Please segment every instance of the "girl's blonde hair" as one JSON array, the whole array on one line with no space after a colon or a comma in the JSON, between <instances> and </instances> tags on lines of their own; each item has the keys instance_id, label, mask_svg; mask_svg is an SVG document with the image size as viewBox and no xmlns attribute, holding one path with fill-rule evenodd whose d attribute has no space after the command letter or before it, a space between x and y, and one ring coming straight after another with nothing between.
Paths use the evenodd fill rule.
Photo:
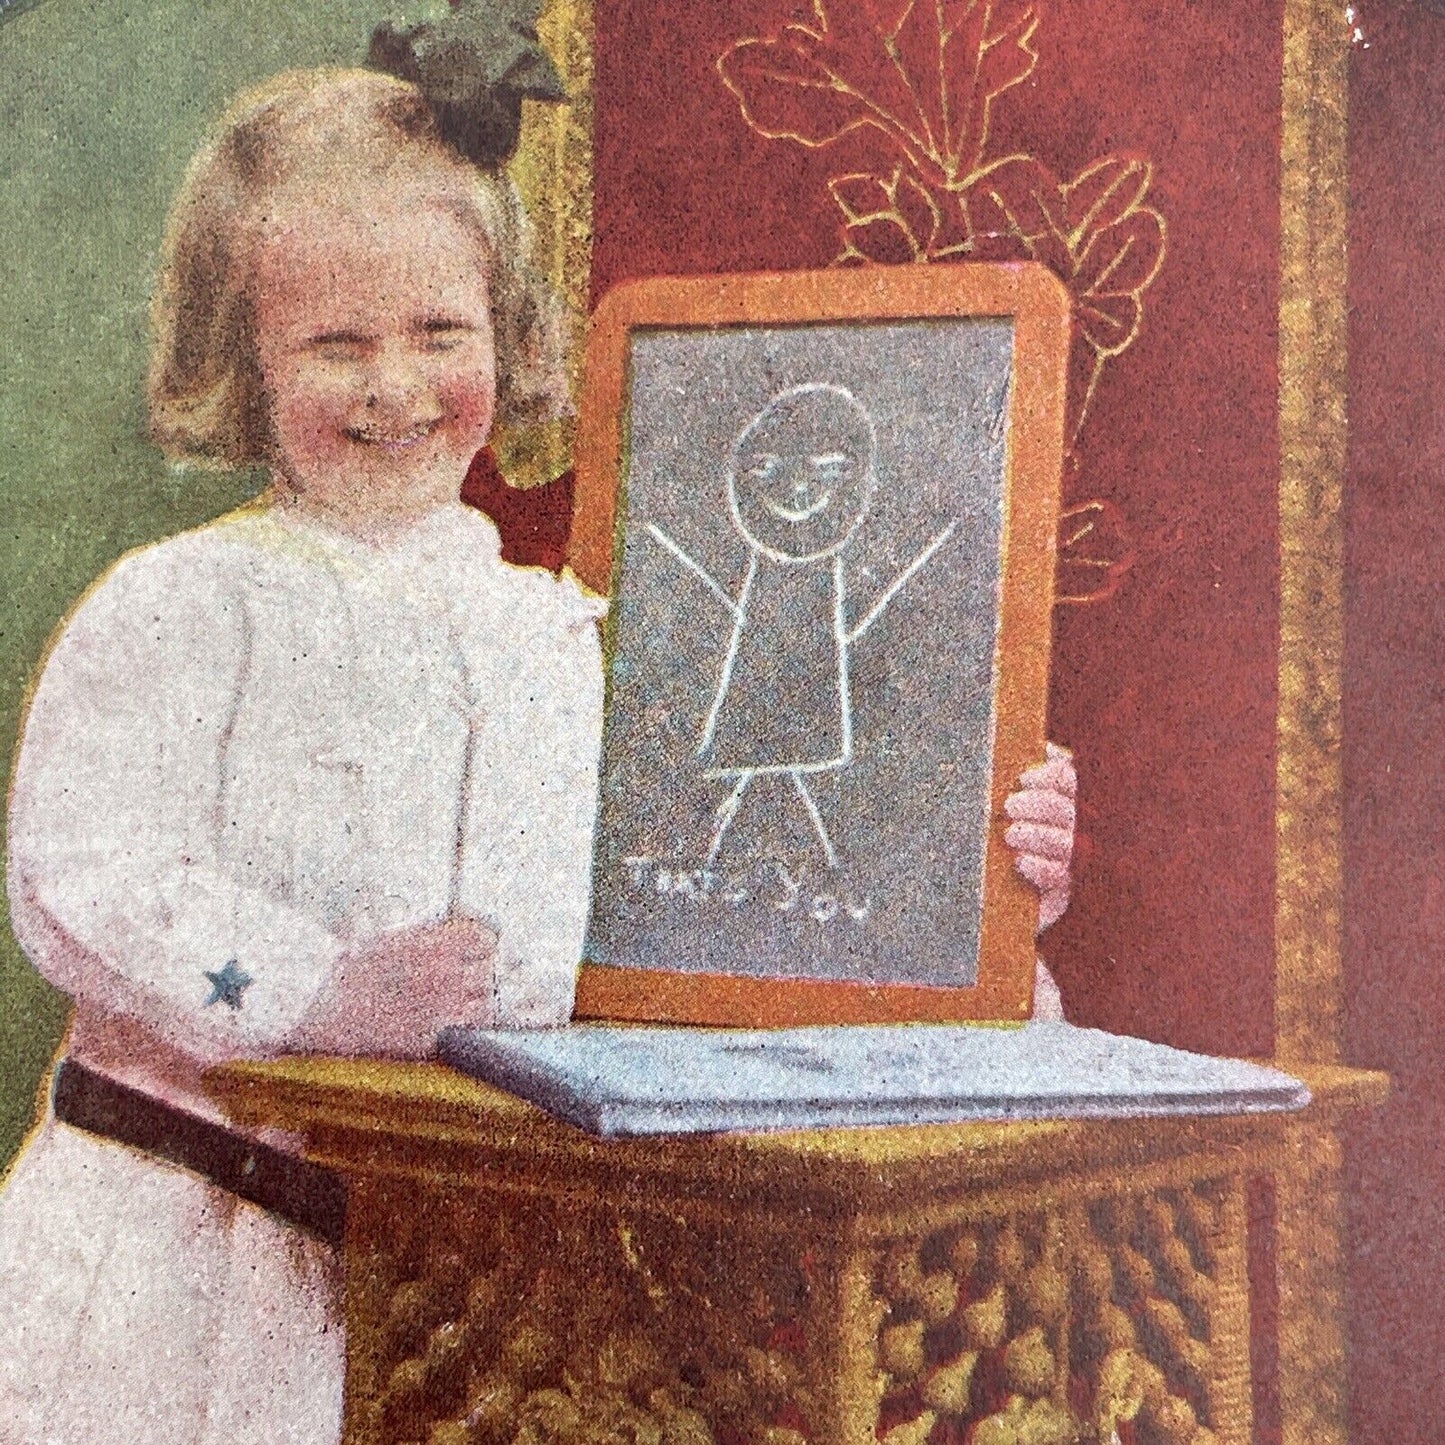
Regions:
<instances>
[{"instance_id":1,"label":"girl's blonde hair","mask_svg":"<svg viewBox=\"0 0 1445 1445\"><path fill-rule=\"evenodd\" d=\"M497 359L497 421L518 427L549 420L569 409L559 301L550 286L530 263L531 233L519 196L506 176L477 169L442 139L431 111L414 85L367 70L290 71L239 97L189 168L168 218L153 309L148 404L152 438L169 456L235 466L265 465L273 461L269 411L256 348L252 283L257 240L283 189L322 205L362 182L376 180L428 187L477 235L486 256Z\"/></svg>"}]
</instances>

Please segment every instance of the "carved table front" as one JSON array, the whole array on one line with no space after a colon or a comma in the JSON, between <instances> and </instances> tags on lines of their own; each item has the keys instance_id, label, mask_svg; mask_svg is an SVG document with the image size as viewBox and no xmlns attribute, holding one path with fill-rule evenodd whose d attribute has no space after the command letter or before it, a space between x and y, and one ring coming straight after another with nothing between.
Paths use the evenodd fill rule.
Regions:
<instances>
[{"instance_id":1,"label":"carved table front","mask_svg":"<svg viewBox=\"0 0 1445 1445\"><path fill-rule=\"evenodd\" d=\"M347 1174L347 1445L711 1445L1081 1445L1118 1439L1126 1445L1246 1445L1252 1437L1245 1192L1249 1179L1286 1170L1330 1136L1343 1113L1384 1098L1383 1076L1326 1068L1300 1070L1316 1100L1304 1113L1159 1120L1028 1123L600 1140L442 1067L301 1059L223 1068L211 1084L237 1121L302 1132L309 1155Z\"/></svg>"}]
</instances>

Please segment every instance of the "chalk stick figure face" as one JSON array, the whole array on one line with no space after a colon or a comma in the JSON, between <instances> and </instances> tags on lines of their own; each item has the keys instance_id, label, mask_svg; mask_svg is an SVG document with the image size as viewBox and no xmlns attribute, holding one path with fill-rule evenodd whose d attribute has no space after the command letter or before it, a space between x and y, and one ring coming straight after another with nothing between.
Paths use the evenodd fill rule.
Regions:
<instances>
[{"instance_id":1,"label":"chalk stick figure face","mask_svg":"<svg viewBox=\"0 0 1445 1445\"><path fill-rule=\"evenodd\" d=\"M867 412L846 388L813 382L781 392L745 429L734 444L729 489L731 511L739 532L756 549L775 558L800 561L830 556L844 546L865 516L875 485L875 428Z\"/></svg>"}]
</instances>

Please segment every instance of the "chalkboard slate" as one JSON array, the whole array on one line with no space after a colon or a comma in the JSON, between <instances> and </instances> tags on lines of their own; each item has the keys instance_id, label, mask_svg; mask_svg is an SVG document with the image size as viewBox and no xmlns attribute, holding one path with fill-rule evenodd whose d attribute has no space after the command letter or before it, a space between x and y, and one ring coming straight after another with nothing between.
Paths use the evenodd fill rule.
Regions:
<instances>
[{"instance_id":1,"label":"chalkboard slate","mask_svg":"<svg viewBox=\"0 0 1445 1445\"><path fill-rule=\"evenodd\" d=\"M609 698L587 959L596 962L679 972L965 987L976 984L991 790L995 680L1014 328L1012 318L969 316L860 323L639 329L631 335L626 455L619 512L622 541L609 639Z\"/></svg>"}]
</instances>

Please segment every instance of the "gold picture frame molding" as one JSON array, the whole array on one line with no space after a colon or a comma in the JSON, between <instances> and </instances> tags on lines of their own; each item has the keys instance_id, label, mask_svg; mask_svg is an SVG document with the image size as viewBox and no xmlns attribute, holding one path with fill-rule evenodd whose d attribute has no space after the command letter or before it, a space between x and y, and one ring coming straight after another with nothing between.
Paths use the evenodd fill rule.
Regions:
<instances>
[{"instance_id":1,"label":"gold picture frame molding","mask_svg":"<svg viewBox=\"0 0 1445 1445\"><path fill-rule=\"evenodd\" d=\"M1281 602L1277 742L1276 1056L1283 1061L1334 1063L1340 1058L1342 1005L1341 954L1342 905L1341 696L1343 653L1343 491L1346 462L1347 230L1347 101L1349 30L1340 7L1325 0L1286 0L1284 41L1279 359L1281 472L1279 501Z\"/></svg>"}]
</instances>

